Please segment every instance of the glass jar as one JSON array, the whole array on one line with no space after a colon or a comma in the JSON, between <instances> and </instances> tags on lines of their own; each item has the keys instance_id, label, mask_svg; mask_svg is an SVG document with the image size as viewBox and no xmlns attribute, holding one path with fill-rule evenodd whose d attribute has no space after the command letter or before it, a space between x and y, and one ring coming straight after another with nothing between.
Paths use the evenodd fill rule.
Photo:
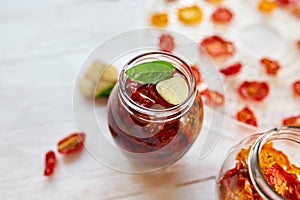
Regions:
<instances>
[{"instance_id":1,"label":"glass jar","mask_svg":"<svg viewBox=\"0 0 300 200\"><path fill-rule=\"evenodd\" d=\"M217 187L219 199L270 199L274 200L293 199L300 199L300 156L299 152L300 146L300 127L285 126L273 129L261 134L256 134L244 140L230 150L217 177Z\"/></svg>"},{"instance_id":2,"label":"glass jar","mask_svg":"<svg viewBox=\"0 0 300 200\"><path fill-rule=\"evenodd\" d=\"M139 164L160 167L165 166L174 162L184 155L191 146L199 134L202 125L203 117L203 104L196 88L195 78L191 69L187 63L178 57L167 53L159 52L150 52L138 56L129 61L123 68L120 74L118 85L115 87L110 95L108 105L108 124L111 135L116 145L132 160ZM129 81L131 79L126 75L125 71L135 65L155 60L162 60L172 63L176 70L176 73L183 77L186 81L189 89L187 98L178 105L166 106L159 102L161 98L155 90L156 95L154 104L147 107L141 105L138 99L133 96L134 92L139 91L139 97L149 101L149 96L150 90L153 94L152 85Z\"/></svg>"}]
</instances>

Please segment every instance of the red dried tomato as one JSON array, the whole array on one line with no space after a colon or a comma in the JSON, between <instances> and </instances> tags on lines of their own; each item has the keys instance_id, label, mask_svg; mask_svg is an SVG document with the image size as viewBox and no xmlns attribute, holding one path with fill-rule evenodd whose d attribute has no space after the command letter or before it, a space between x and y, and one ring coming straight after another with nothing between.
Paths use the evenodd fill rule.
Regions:
<instances>
[{"instance_id":1,"label":"red dried tomato","mask_svg":"<svg viewBox=\"0 0 300 200\"><path fill-rule=\"evenodd\" d=\"M73 133L64 138L58 142L57 146L58 150L59 153L64 154L70 154L79 151L83 148L85 140L86 134L81 132L79 133Z\"/></svg>"},{"instance_id":2,"label":"red dried tomato","mask_svg":"<svg viewBox=\"0 0 300 200\"><path fill-rule=\"evenodd\" d=\"M211 16L211 20L214 22L219 23L228 23L232 20L233 16L233 13L228 8L222 7L220 7L216 9Z\"/></svg>"},{"instance_id":3,"label":"red dried tomato","mask_svg":"<svg viewBox=\"0 0 300 200\"><path fill-rule=\"evenodd\" d=\"M269 92L269 87L267 83L265 82L247 81L245 81L239 86L238 91L239 95L243 98L245 99L257 101L261 101L266 98Z\"/></svg>"},{"instance_id":4,"label":"red dried tomato","mask_svg":"<svg viewBox=\"0 0 300 200\"><path fill-rule=\"evenodd\" d=\"M198 84L202 82L202 79L201 74L197 66L196 65L192 65L191 68L195 76L196 82L196 84Z\"/></svg>"},{"instance_id":5,"label":"red dried tomato","mask_svg":"<svg viewBox=\"0 0 300 200\"><path fill-rule=\"evenodd\" d=\"M270 75L277 75L278 70L281 68L279 64L276 60L272 60L272 59L264 57L265 58L263 58L260 60L261 64L265 67L266 73Z\"/></svg>"},{"instance_id":6,"label":"red dried tomato","mask_svg":"<svg viewBox=\"0 0 300 200\"><path fill-rule=\"evenodd\" d=\"M293 91L295 95L300 96L300 80L296 81L293 83Z\"/></svg>"},{"instance_id":7,"label":"red dried tomato","mask_svg":"<svg viewBox=\"0 0 300 200\"><path fill-rule=\"evenodd\" d=\"M292 0L276 0L277 5L284 7L290 5L291 1Z\"/></svg>"},{"instance_id":8,"label":"red dried tomato","mask_svg":"<svg viewBox=\"0 0 300 200\"><path fill-rule=\"evenodd\" d=\"M297 46L300 51L300 40L297 41Z\"/></svg>"},{"instance_id":9,"label":"red dried tomato","mask_svg":"<svg viewBox=\"0 0 300 200\"><path fill-rule=\"evenodd\" d=\"M238 121L251 125L255 126L259 126L257 124L257 119L253 112L250 108L246 107L244 107L244 108L237 112L237 113L236 117Z\"/></svg>"},{"instance_id":10,"label":"red dried tomato","mask_svg":"<svg viewBox=\"0 0 300 200\"><path fill-rule=\"evenodd\" d=\"M218 92L213 90L206 89L202 91L201 90L200 95L205 97L206 99L207 97L208 102L212 104L212 105L219 106L223 105L225 100L224 99L224 95L223 95Z\"/></svg>"},{"instance_id":11,"label":"red dried tomato","mask_svg":"<svg viewBox=\"0 0 300 200\"><path fill-rule=\"evenodd\" d=\"M52 151L48 151L45 156L45 164L44 175L46 176L50 176L54 173L54 169L56 165L56 157L54 152Z\"/></svg>"},{"instance_id":12,"label":"red dried tomato","mask_svg":"<svg viewBox=\"0 0 300 200\"><path fill-rule=\"evenodd\" d=\"M200 44L200 45L205 51L207 53L211 56L213 57L224 56L232 56L235 52L235 47L233 43L225 40L221 37L216 35L212 35L214 36L211 36L204 38Z\"/></svg>"},{"instance_id":13,"label":"red dried tomato","mask_svg":"<svg viewBox=\"0 0 300 200\"><path fill-rule=\"evenodd\" d=\"M159 39L159 48L161 51L172 52L174 50L175 46L174 38L171 35L167 34L162 34Z\"/></svg>"},{"instance_id":14,"label":"red dried tomato","mask_svg":"<svg viewBox=\"0 0 300 200\"><path fill-rule=\"evenodd\" d=\"M282 122L283 125L296 126L300 126L300 115L296 116L293 116L283 119Z\"/></svg>"},{"instance_id":15,"label":"red dried tomato","mask_svg":"<svg viewBox=\"0 0 300 200\"><path fill-rule=\"evenodd\" d=\"M220 72L226 76L228 76L235 75L239 73L242 67L242 64L238 62L239 63L236 63L227 67L220 69Z\"/></svg>"}]
</instances>

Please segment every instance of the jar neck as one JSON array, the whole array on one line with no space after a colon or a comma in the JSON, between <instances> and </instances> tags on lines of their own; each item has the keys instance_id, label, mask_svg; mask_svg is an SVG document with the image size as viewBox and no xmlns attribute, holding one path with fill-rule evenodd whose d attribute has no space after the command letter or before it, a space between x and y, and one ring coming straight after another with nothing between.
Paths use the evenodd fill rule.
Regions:
<instances>
[{"instance_id":1,"label":"jar neck","mask_svg":"<svg viewBox=\"0 0 300 200\"><path fill-rule=\"evenodd\" d=\"M179 57L172 54L167 53L157 51L159 52L151 52L142 54L134 58L127 63L123 68L120 74L119 81L119 88L118 92L119 98L122 104L129 112L138 113L143 115L147 115L147 121L164 122L173 120L180 117L186 113L190 108L192 106L196 96L196 83L194 75L189 65ZM173 106L169 108L157 109L159 108L147 108L140 105L131 99L126 90L126 81L130 78L126 75L125 71L131 67L145 62L155 61L156 60L161 60L166 61L172 63L175 68L185 76L189 89L188 96L182 103Z\"/></svg>"},{"instance_id":2,"label":"jar neck","mask_svg":"<svg viewBox=\"0 0 300 200\"><path fill-rule=\"evenodd\" d=\"M261 197L267 200L269 199L276 200L281 200L285 199L275 192L268 183L263 173L260 163L260 153L264 144L272 141L279 140L286 140L294 142L300 144L300 127L290 126L284 126L277 128L273 129L263 134L259 137L257 139L253 145L249 153L248 162L249 172L252 183L257 191Z\"/></svg>"}]
</instances>

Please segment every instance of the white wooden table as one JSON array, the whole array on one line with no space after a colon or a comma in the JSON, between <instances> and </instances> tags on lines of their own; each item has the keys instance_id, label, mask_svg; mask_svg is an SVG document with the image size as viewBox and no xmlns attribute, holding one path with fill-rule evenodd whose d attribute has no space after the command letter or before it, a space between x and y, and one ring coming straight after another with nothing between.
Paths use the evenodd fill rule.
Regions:
<instances>
[{"instance_id":1,"label":"white wooden table","mask_svg":"<svg viewBox=\"0 0 300 200\"><path fill-rule=\"evenodd\" d=\"M149 199L153 200L162 199L166 200L187 199L215 199L215 176L229 147L253 131L245 127L241 127L242 134L227 136L223 134L212 153L204 159L197 158L197 149L193 150L181 160L166 169L154 173L137 175L120 173L105 167L97 162L85 151L68 157L58 156L58 164L55 170L55 174L50 178L43 176L44 162L44 154L51 149L55 150L57 141L74 130L74 125L72 109L72 95L75 79L82 63L92 49L101 42L116 34L142 26L142 10L143 2L139 0L85 0L55 0L49 1L27 0L1 0L0 5L0 121L0 199L65 199L106 199ZM233 126L237 127L235 123L229 120L224 127L224 133L228 132Z\"/></svg>"}]
</instances>

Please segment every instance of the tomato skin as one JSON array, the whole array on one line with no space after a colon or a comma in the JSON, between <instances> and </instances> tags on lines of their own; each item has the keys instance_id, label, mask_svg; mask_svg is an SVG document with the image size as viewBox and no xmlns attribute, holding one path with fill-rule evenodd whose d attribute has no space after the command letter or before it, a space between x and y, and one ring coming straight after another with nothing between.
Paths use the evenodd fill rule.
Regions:
<instances>
[{"instance_id":1,"label":"tomato skin","mask_svg":"<svg viewBox=\"0 0 300 200\"><path fill-rule=\"evenodd\" d=\"M227 8L223 7L220 7L216 9L211 16L211 20L216 23L227 23L231 22L231 21L233 17L233 13Z\"/></svg>"},{"instance_id":2,"label":"tomato skin","mask_svg":"<svg viewBox=\"0 0 300 200\"><path fill-rule=\"evenodd\" d=\"M258 127L257 123L257 120L256 116L255 116L253 111L248 107L244 107L244 108L237 112L236 119L241 122L254 126Z\"/></svg>"},{"instance_id":3,"label":"tomato skin","mask_svg":"<svg viewBox=\"0 0 300 200\"><path fill-rule=\"evenodd\" d=\"M278 71L281 67L279 63L275 60L269 59L271 58L263 57L260 61L260 62L265 68L266 73L270 75L277 75Z\"/></svg>"},{"instance_id":4,"label":"tomato skin","mask_svg":"<svg viewBox=\"0 0 300 200\"><path fill-rule=\"evenodd\" d=\"M57 147L59 153L64 154L70 154L79 151L83 148L86 136L85 133L81 132L77 133L73 133L64 138L58 142Z\"/></svg>"},{"instance_id":5,"label":"tomato skin","mask_svg":"<svg viewBox=\"0 0 300 200\"><path fill-rule=\"evenodd\" d=\"M150 21L153 26L160 27L165 27L167 26L169 21L168 18L168 13L164 12L156 12L158 13L153 13L151 16L151 17Z\"/></svg>"},{"instance_id":6,"label":"tomato skin","mask_svg":"<svg viewBox=\"0 0 300 200\"><path fill-rule=\"evenodd\" d=\"M55 153L51 150L47 152L45 156L45 163L44 176L50 176L54 173L54 169L56 165L56 158Z\"/></svg>"},{"instance_id":7,"label":"tomato skin","mask_svg":"<svg viewBox=\"0 0 300 200\"><path fill-rule=\"evenodd\" d=\"M159 38L159 48L161 51L172 52L174 50L175 46L174 38L171 35L167 34L162 34Z\"/></svg>"},{"instance_id":8,"label":"tomato skin","mask_svg":"<svg viewBox=\"0 0 300 200\"><path fill-rule=\"evenodd\" d=\"M232 56L235 52L235 47L233 43L225 40L221 37L217 35L213 35L205 38L201 41L200 46L201 47L204 49L206 53L213 57L224 56Z\"/></svg>"},{"instance_id":9,"label":"tomato skin","mask_svg":"<svg viewBox=\"0 0 300 200\"><path fill-rule=\"evenodd\" d=\"M245 81L239 86L238 91L239 94L243 99L257 101L261 101L267 97L269 93L269 87L267 83L267 82L248 81Z\"/></svg>"},{"instance_id":10,"label":"tomato skin","mask_svg":"<svg viewBox=\"0 0 300 200\"><path fill-rule=\"evenodd\" d=\"M300 80L298 80L294 82L292 88L293 86L293 91L296 96L300 96Z\"/></svg>"},{"instance_id":11,"label":"tomato skin","mask_svg":"<svg viewBox=\"0 0 300 200\"><path fill-rule=\"evenodd\" d=\"M191 65L191 68L195 76L196 84L200 84L202 81L201 73L200 72L197 66L195 65Z\"/></svg>"},{"instance_id":12,"label":"tomato skin","mask_svg":"<svg viewBox=\"0 0 300 200\"><path fill-rule=\"evenodd\" d=\"M212 104L213 105L217 106L221 106L223 105L225 100L224 95L223 95L220 93L216 91L212 90L211 90L207 88L207 89L204 90L200 92L200 95L205 97L206 99L207 97L208 102Z\"/></svg>"},{"instance_id":13,"label":"tomato skin","mask_svg":"<svg viewBox=\"0 0 300 200\"><path fill-rule=\"evenodd\" d=\"M239 73L242 67L242 64L238 62L239 63L236 63L227 67L220 69L220 71L223 75L228 76L230 76L235 75Z\"/></svg>"},{"instance_id":14,"label":"tomato skin","mask_svg":"<svg viewBox=\"0 0 300 200\"><path fill-rule=\"evenodd\" d=\"M300 115L296 116L294 116L288 117L283 119L282 122L283 125L294 126L300 126Z\"/></svg>"}]
</instances>

